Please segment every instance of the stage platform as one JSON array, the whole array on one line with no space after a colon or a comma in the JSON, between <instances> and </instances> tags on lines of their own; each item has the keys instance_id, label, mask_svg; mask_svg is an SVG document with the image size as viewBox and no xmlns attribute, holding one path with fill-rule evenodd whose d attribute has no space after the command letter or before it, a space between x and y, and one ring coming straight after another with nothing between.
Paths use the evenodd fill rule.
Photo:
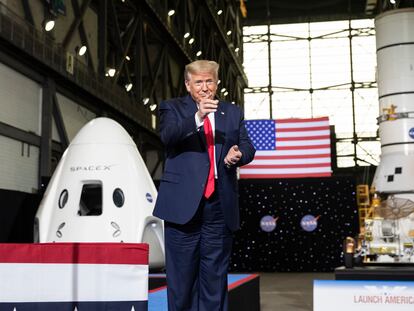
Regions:
<instances>
[{"instance_id":1,"label":"stage platform","mask_svg":"<svg viewBox=\"0 0 414 311\"><path fill-rule=\"evenodd\" d=\"M375 280L408 281L414 281L414 264L367 264L362 266L358 266L351 268L339 267L335 269L335 280Z\"/></svg>"},{"instance_id":2,"label":"stage platform","mask_svg":"<svg viewBox=\"0 0 414 311\"><path fill-rule=\"evenodd\" d=\"M260 279L258 274L229 274L228 277L229 305L229 311L260 311L260 296L259 291ZM150 274L149 279L148 311L167 311L167 300L166 281L165 274Z\"/></svg>"}]
</instances>

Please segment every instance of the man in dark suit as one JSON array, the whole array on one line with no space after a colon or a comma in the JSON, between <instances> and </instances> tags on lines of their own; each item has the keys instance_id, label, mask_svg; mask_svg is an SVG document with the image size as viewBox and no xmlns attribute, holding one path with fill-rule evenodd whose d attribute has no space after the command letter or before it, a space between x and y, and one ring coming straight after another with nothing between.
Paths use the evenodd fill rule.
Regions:
<instances>
[{"instance_id":1,"label":"man in dark suit","mask_svg":"<svg viewBox=\"0 0 414 311\"><path fill-rule=\"evenodd\" d=\"M227 311L227 273L232 243L232 231L239 229L238 189L236 168L252 161L255 151L245 128L242 111L235 105L216 99L219 65L214 61L200 60L187 65L184 72L186 89L189 93L186 97L172 99L161 102L159 109L160 117L160 135L166 149L165 169L161 181L157 200L153 215L165 220L166 271L167 277L169 311L199 310L212 311Z\"/></svg>"}]
</instances>

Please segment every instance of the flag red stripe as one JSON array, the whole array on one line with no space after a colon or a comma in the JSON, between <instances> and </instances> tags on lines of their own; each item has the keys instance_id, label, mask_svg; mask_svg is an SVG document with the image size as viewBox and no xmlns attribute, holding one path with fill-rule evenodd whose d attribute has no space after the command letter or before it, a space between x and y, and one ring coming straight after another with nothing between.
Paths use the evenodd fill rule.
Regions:
<instances>
[{"instance_id":1,"label":"flag red stripe","mask_svg":"<svg viewBox=\"0 0 414 311\"><path fill-rule=\"evenodd\" d=\"M319 117L321 118L303 119L299 118L283 119L277 119L275 120L276 124L279 123L297 123L314 122L323 121L327 121L330 119L327 117Z\"/></svg>"},{"instance_id":2,"label":"flag red stripe","mask_svg":"<svg viewBox=\"0 0 414 311\"><path fill-rule=\"evenodd\" d=\"M329 144L325 144L323 145L312 145L306 146L308 145L302 146L278 146L277 145L276 150L295 150L312 149L317 149L326 148L330 148L330 146Z\"/></svg>"},{"instance_id":3,"label":"flag red stripe","mask_svg":"<svg viewBox=\"0 0 414 311\"><path fill-rule=\"evenodd\" d=\"M292 128L277 128L276 126L276 132L293 132L298 131L302 132L309 131L326 130L329 130L329 126L318 126L316 127L310 127Z\"/></svg>"},{"instance_id":4,"label":"flag red stripe","mask_svg":"<svg viewBox=\"0 0 414 311\"><path fill-rule=\"evenodd\" d=\"M259 169L269 169L290 168L307 168L326 167L330 167L332 163L328 162L330 163L317 163L297 164L266 164L260 165L262 164L251 164L253 165L248 164L242 168L249 169L254 169L252 168Z\"/></svg>"},{"instance_id":5,"label":"flag red stripe","mask_svg":"<svg viewBox=\"0 0 414 311\"><path fill-rule=\"evenodd\" d=\"M78 264L117 264L148 265L148 244L122 243L45 243L23 244L0 244L0 263L42 263L65 264L77 263Z\"/></svg>"},{"instance_id":6,"label":"flag red stripe","mask_svg":"<svg viewBox=\"0 0 414 311\"><path fill-rule=\"evenodd\" d=\"M322 158L329 157L330 159L331 155L329 153L327 154L312 154L292 155L257 155L257 152L253 160L266 160L289 159L301 159L318 158Z\"/></svg>"},{"instance_id":7,"label":"flag red stripe","mask_svg":"<svg viewBox=\"0 0 414 311\"><path fill-rule=\"evenodd\" d=\"M318 177L330 177L331 173L329 172L327 173L312 173L292 174L245 174L241 173L239 178L245 179L243 178L250 179L267 179L274 178L272 179L283 178L297 178Z\"/></svg>"},{"instance_id":8,"label":"flag red stripe","mask_svg":"<svg viewBox=\"0 0 414 311\"><path fill-rule=\"evenodd\" d=\"M291 137L278 137L277 136L276 141L293 141L310 140L328 139L331 137L328 135L320 135L318 136L309 136Z\"/></svg>"}]
</instances>

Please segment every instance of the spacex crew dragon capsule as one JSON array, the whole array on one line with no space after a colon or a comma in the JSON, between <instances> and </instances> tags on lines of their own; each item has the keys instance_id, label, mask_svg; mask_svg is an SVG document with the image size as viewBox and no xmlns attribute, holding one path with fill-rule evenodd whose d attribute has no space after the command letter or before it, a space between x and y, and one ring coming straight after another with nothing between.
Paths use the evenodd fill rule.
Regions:
<instances>
[{"instance_id":1,"label":"spacex crew dragon capsule","mask_svg":"<svg viewBox=\"0 0 414 311\"><path fill-rule=\"evenodd\" d=\"M98 118L89 122L80 130L64 153L51 179L40 205L35 218L35 242L113 242L146 243L150 245L149 264L151 268L159 268L164 267L164 254L163 221L151 215L156 200L157 192L147 168L132 139L122 126L109 118Z\"/></svg>"}]
</instances>

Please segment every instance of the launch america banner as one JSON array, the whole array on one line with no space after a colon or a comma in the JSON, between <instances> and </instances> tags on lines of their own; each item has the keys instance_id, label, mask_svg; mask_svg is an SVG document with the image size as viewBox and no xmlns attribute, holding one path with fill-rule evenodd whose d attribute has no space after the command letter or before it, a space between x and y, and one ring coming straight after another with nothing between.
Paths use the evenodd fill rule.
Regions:
<instances>
[{"instance_id":1,"label":"launch america banner","mask_svg":"<svg viewBox=\"0 0 414 311\"><path fill-rule=\"evenodd\" d=\"M348 281L314 280L314 311L347 311L351 310L356 311L369 311L408 311L414 310L414 282L409 281L405 282L387 281Z\"/></svg>"},{"instance_id":2,"label":"launch america banner","mask_svg":"<svg viewBox=\"0 0 414 311\"><path fill-rule=\"evenodd\" d=\"M146 311L148 307L148 244L118 243L45 243L43 244L0 244L0 311L57 310L79 311L86 310L105 310Z\"/></svg>"}]
</instances>

